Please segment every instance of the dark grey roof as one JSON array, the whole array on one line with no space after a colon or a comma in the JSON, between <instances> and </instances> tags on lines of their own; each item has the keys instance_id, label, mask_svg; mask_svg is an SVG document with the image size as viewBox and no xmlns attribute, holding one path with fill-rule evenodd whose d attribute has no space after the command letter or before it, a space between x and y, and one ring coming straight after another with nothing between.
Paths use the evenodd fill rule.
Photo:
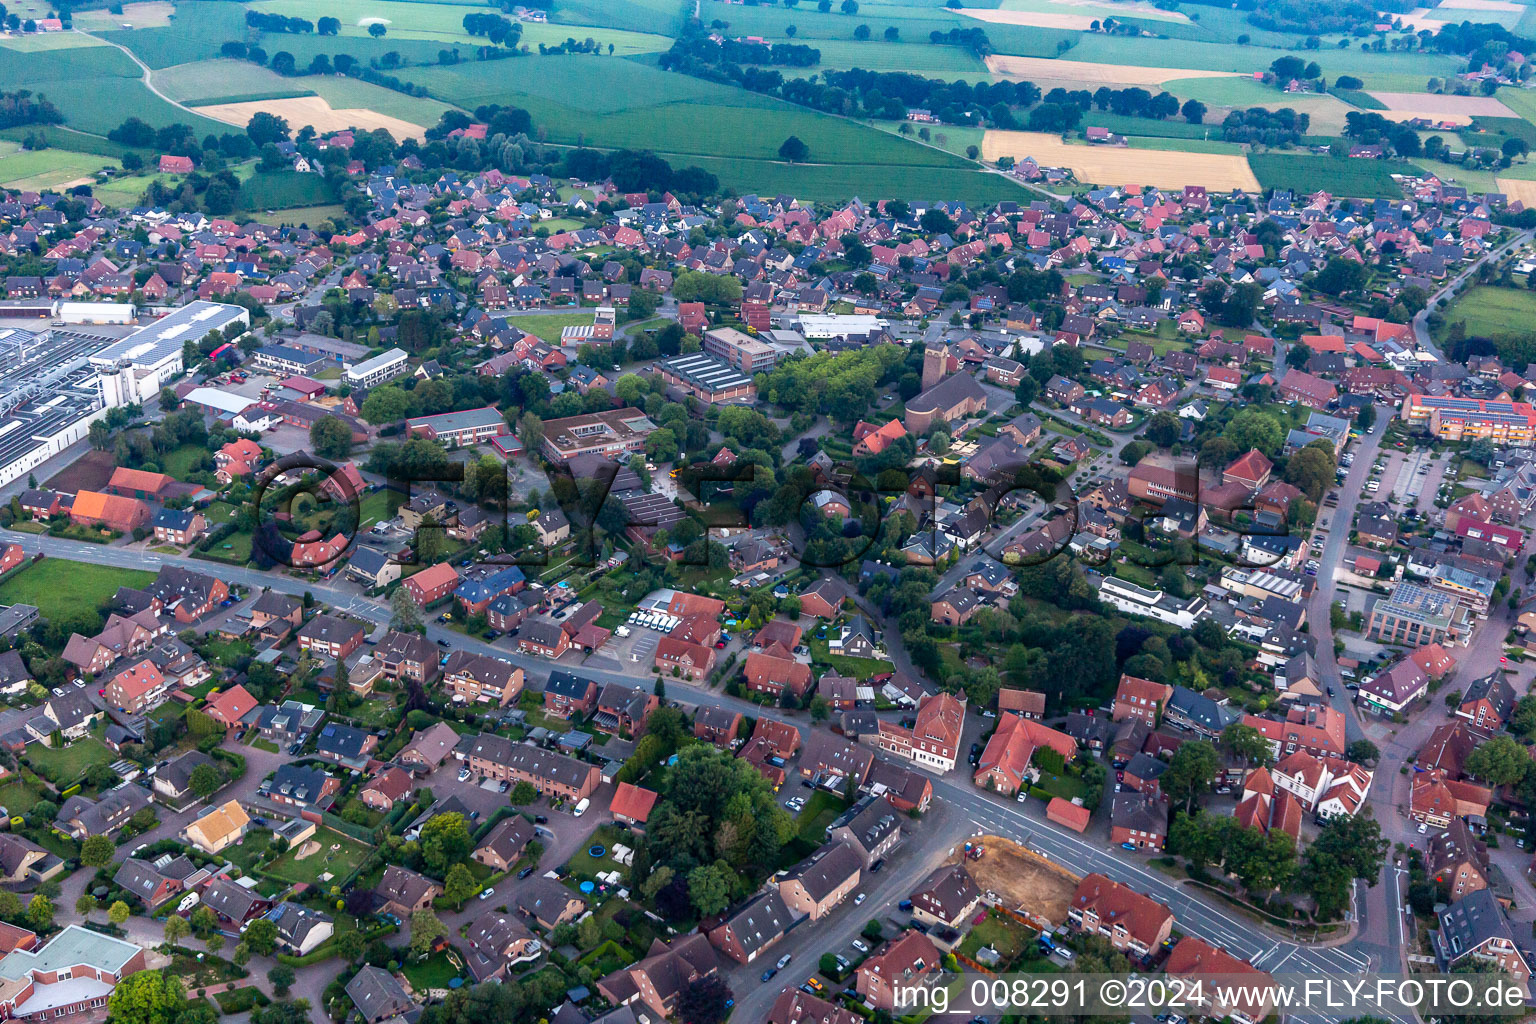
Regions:
<instances>
[{"instance_id":1,"label":"dark grey roof","mask_svg":"<svg viewBox=\"0 0 1536 1024\"><path fill-rule=\"evenodd\" d=\"M373 1022L399 1014L405 1014L415 1009L414 1004L399 981L388 971L370 965L362 968L347 985L345 990L366 1021Z\"/></svg>"}]
</instances>

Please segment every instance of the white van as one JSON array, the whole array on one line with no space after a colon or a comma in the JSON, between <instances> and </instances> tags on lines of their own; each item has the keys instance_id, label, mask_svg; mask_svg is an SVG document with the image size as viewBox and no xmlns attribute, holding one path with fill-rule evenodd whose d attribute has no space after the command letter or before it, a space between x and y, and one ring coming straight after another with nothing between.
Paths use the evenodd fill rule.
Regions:
<instances>
[{"instance_id":1,"label":"white van","mask_svg":"<svg viewBox=\"0 0 1536 1024\"><path fill-rule=\"evenodd\" d=\"M584 798L575 806L573 813L573 817L579 817L583 815L590 805L590 799Z\"/></svg>"}]
</instances>

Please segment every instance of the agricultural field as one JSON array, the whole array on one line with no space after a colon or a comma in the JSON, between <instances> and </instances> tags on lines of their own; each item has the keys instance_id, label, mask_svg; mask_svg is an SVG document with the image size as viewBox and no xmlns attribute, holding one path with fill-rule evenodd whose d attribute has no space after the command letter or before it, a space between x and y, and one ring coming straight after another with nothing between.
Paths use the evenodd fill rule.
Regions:
<instances>
[{"instance_id":1,"label":"agricultural field","mask_svg":"<svg viewBox=\"0 0 1536 1024\"><path fill-rule=\"evenodd\" d=\"M990 73L984 62L969 51L961 47L933 45L927 42L887 42L877 37L867 41L845 40L816 40L811 42L821 53L821 63L808 68L780 69L781 73L813 74L819 69L831 68L840 70L858 67L872 71L906 72L947 79L986 80Z\"/></svg>"},{"instance_id":2,"label":"agricultural field","mask_svg":"<svg viewBox=\"0 0 1536 1024\"><path fill-rule=\"evenodd\" d=\"M1208 105L1206 122L1218 126L1230 110L1258 107L1274 110L1285 108L1308 114L1311 134L1337 134L1343 130L1346 115L1352 108L1338 97L1328 94L1287 94L1250 78L1232 76L1223 78L1207 77L1172 80L1164 86L1181 100L1196 99Z\"/></svg>"},{"instance_id":3,"label":"agricultural field","mask_svg":"<svg viewBox=\"0 0 1536 1024\"><path fill-rule=\"evenodd\" d=\"M1242 188L1255 191L1260 187L1246 160L1239 152L1195 152L1063 144L1058 136L1043 133L987 131L983 144L983 158L990 162L1009 155L1019 160L1032 156L1041 166L1070 166L1079 182L1106 185L1138 184L1165 187L1180 187L1186 184L1200 184L1212 189Z\"/></svg>"},{"instance_id":4,"label":"agricultural field","mask_svg":"<svg viewBox=\"0 0 1536 1024\"><path fill-rule=\"evenodd\" d=\"M74 13L73 22L76 28L83 31L112 30L128 27L138 29L168 27L176 12L175 4L166 0L148 0L144 2L123 4L122 14L113 14L107 10L79 10Z\"/></svg>"},{"instance_id":5,"label":"agricultural field","mask_svg":"<svg viewBox=\"0 0 1536 1024\"><path fill-rule=\"evenodd\" d=\"M141 80L141 71L126 54L112 47L97 46L23 53L0 47L0 89L11 90L22 88L45 94L58 108L71 128L103 135L120 124L127 116L136 116L156 127L180 121L191 125L198 133L223 130L212 122L180 110L149 92Z\"/></svg>"},{"instance_id":6,"label":"agricultural field","mask_svg":"<svg viewBox=\"0 0 1536 1024\"><path fill-rule=\"evenodd\" d=\"M811 111L743 90L671 74L636 61L591 56L553 56L500 61L492 65L464 65L419 69L415 74L437 99L468 109L493 101L527 108L550 143L654 149L675 165L695 163L717 174L724 183L741 191L790 191L805 198L834 200L854 194L882 196L901 194L984 201L1023 194L1019 185L975 170L974 165L945 152L855 122ZM777 159L779 144L792 134L808 144L809 163L788 166Z\"/></svg>"},{"instance_id":7,"label":"agricultural field","mask_svg":"<svg viewBox=\"0 0 1536 1024\"><path fill-rule=\"evenodd\" d=\"M998 55L986 58L987 67L994 75L1017 80L1072 83L1080 87L1096 87L1100 85L1153 87L1177 79L1205 77L1230 78L1234 73L1226 70L1198 70L1182 67L1092 62L1075 59L1055 59Z\"/></svg>"},{"instance_id":8,"label":"agricultural field","mask_svg":"<svg viewBox=\"0 0 1536 1024\"><path fill-rule=\"evenodd\" d=\"M102 39L128 48L148 66L157 69L188 62L216 57L223 42L245 38L244 9L239 4L196 2L178 4L164 26L129 29L103 30L97 32Z\"/></svg>"},{"instance_id":9,"label":"agricultural field","mask_svg":"<svg viewBox=\"0 0 1536 1024\"><path fill-rule=\"evenodd\" d=\"M24 150L15 142L3 141L0 145L0 186L13 189L43 190L81 181L90 181L97 170L116 169L120 166L116 159L55 149Z\"/></svg>"},{"instance_id":10,"label":"agricultural field","mask_svg":"<svg viewBox=\"0 0 1536 1024\"><path fill-rule=\"evenodd\" d=\"M1141 1L1096 3L1068 3L1055 0L1004 0L995 8L961 8L960 13L993 24L1023 25L1044 28L1061 28L1086 31L1105 19L1130 20L1190 24L1188 16L1174 11L1166 11Z\"/></svg>"},{"instance_id":11,"label":"agricultural field","mask_svg":"<svg viewBox=\"0 0 1536 1024\"><path fill-rule=\"evenodd\" d=\"M1006 175L964 167L901 166L886 164L787 164L777 161L705 157L660 153L675 166L693 163L715 174L723 184L741 193L790 194L812 202L842 203L853 195L878 198L905 197L932 197L965 202L974 205L990 205L1003 200L1026 201L1039 196Z\"/></svg>"},{"instance_id":12,"label":"agricultural field","mask_svg":"<svg viewBox=\"0 0 1536 1024\"><path fill-rule=\"evenodd\" d=\"M105 46L104 42L93 37L78 33L54 32L53 33L24 35L8 35L0 38L0 48L15 50L21 52L35 52Z\"/></svg>"},{"instance_id":13,"label":"agricultural field","mask_svg":"<svg viewBox=\"0 0 1536 1024\"><path fill-rule=\"evenodd\" d=\"M1391 176L1393 172L1415 174L1419 171L1412 165L1379 160L1345 159L1323 156L1266 153L1250 155L1248 162L1261 187L1287 189L1302 195L1324 189L1337 197L1401 199L1402 189Z\"/></svg>"},{"instance_id":14,"label":"agricultural field","mask_svg":"<svg viewBox=\"0 0 1536 1024\"><path fill-rule=\"evenodd\" d=\"M1275 49L1169 38L1152 43L1134 37L1087 34L1065 55L1073 61L1115 65L1187 68L1211 72L1224 71L1245 74L1266 70L1279 53ZM1317 61L1324 75L1331 79L1343 73L1361 78L1368 90L1420 91L1429 77L1454 75L1461 65L1456 58L1426 53L1386 52L1380 53L1326 48L1305 52L1306 59Z\"/></svg>"},{"instance_id":15,"label":"agricultural field","mask_svg":"<svg viewBox=\"0 0 1536 1024\"><path fill-rule=\"evenodd\" d=\"M611 0L563 0L549 13L552 22L570 26L593 26L641 32L657 32L670 35L681 29L682 6L672 0L628 0L624 3L615 3Z\"/></svg>"},{"instance_id":16,"label":"agricultural field","mask_svg":"<svg viewBox=\"0 0 1536 1024\"><path fill-rule=\"evenodd\" d=\"M1525 180L1508 178L1500 176L1495 178L1495 191L1503 192L1510 201L1519 201L1528 207L1536 205L1536 180Z\"/></svg>"},{"instance_id":17,"label":"agricultural field","mask_svg":"<svg viewBox=\"0 0 1536 1024\"><path fill-rule=\"evenodd\" d=\"M352 128L370 131L383 127L397 140L408 138L423 139L423 126L385 115L363 108L333 108L322 96L302 96L283 99L270 99L242 102L222 103L199 108L206 115L226 124L244 128L257 112L267 112L283 118L295 130L307 125L321 134Z\"/></svg>"},{"instance_id":18,"label":"agricultural field","mask_svg":"<svg viewBox=\"0 0 1536 1024\"><path fill-rule=\"evenodd\" d=\"M1133 149L1175 152L1217 154L1241 156L1247 151L1243 145L1214 139L1178 139L1174 138L1127 136L1128 147Z\"/></svg>"},{"instance_id":19,"label":"agricultural field","mask_svg":"<svg viewBox=\"0 0 1536 1024\"><path fill-rule=\"evenodd\" d=\"M424 127L434 125L449 105L424 97L415 97L353 78L337 75L285 77L247 61L220 59L173 66L156 72L153 79L157 88L175 100L198 108L223 104L320 96L335 110L364 109Z\"/></svg>"},{"instance_id":20,"label":"agricultural field","mask_svg":"<svg viewBox=\"0 0 1536 1024\"><path fill-rule=\"evenodd\" d=\"M1446 95L1420 92L1397 92L1377 91L1370 94L1386 107L1385 118L1401 121L1421 118L1437 123L1448 123L1462 126L1469 125L1474 117L1510 118L1516 115L1496 97Z\"/></svg>"},{"instance_id":21,"label":"agricultural field","mask_svg":"<svg viewBox=\"0 0 1536 1024\"><path fill-rule=\"evenodd\" d=\"M895 27L901 40L910 43L926 43L931 32L983 27L995 52L1034 56L1056 55L1060 40L1074 41L1080 34L1075 30L988 23L984 25L975 19L941 6L904 5L869 2L860 4L857 16L851 17L835 10L823 14L807 3L792 9L770 5L747 6L714 0L701 0L701 19L707 24L715 20L726 22L731 35L760 36L771 42L788 41L787 27L795 26L794 41L820 47L823 41L851 41L855 26L867 23L874 39L882 39L886 28ZM957 49L946 45L933 49ZM569 18L570 7L562 5Z\"/></svg>"},{"instance_id":22,"label":"agricultural field","mask_svg":"<svg viewBox=\"0 0 1536 1024\"><path fill-rule=\"evenodd\" d=\"M368 25L377 22L384 23L391 38L425 39L473 46L483 43L463 30L463 18L467 13L485 14L485 5L435 3L427 4L406 0L328 0L322 11L310 0L261 0L249 6L256 10L293 17L316 18L322 15L336 17L341 23L340 36L345 37L368 37ZM590 25L524 23L522 27L522 42L536 51L540 44L557 45L570 36L582 41L590 35L605 47L612 43L617 55L665 51L672 44L669 36Z\"/></svg>"}]
</instances>

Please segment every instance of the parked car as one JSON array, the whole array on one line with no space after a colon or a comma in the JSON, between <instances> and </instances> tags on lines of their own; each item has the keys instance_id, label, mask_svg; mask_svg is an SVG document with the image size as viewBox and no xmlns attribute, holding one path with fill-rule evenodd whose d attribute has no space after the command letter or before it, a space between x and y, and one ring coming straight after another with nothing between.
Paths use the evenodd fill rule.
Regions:
<instances>
[{"instance_id":1,"label":"parked car","mask_svg":"<svg viewBox=\"0 0 1536 1024\"><path fill-rule=\"evenodd\" d=\"M457 780L460 782L467 782L471 776L471 772L469 768L461 768L457 775Z\"/></svg>"},{"instance_id":2,"label":"parked car","mask_svg":"<svg viewBox=\"0 0 1536 1024\"><path fill-rule=\"evenodd\" d=\"M852 947L861 953L867 953L869 949L868 945L860 939L854 939L851 943Z\"/></svg>"},{"instance_id":3,"label":"parked car","mask_svg":"<svg viewBox=\"0 0 1536 1024\"><path fill-rule=\"evenodd\" d=\"M529 865L520 870L517 875L517 879L520 880L524 879L531 875L535 869L534 865Z\"/></svg>"},{"instance_id":4,"label":"parked car","mask_svg":"<svg viewBox=\"0 0 1536 1024\"><path fill-rule=\"evenodd\" d=\"M768 968L761 976L761 981L766 983L772 979L777 973L777 969L773 968Z\"/></svg>"},{"instance_id":5,"label":"parked car","mask_svg":"<svg viewBox=\"0 0 1536 1024\"><path fill-rule=\"evenodd\" d=\"M787 966L792 960L792 954L785 954L776 963L776 969L781 970Z\"/></svg>"},{"instance_id":6,"label":"parked car","mask_svg":"<svg viewBox=\"0 0 1536 1024\"><path fill-rule=\"evenodd\" d=\"M478 898L482 901L487 900L495 896L496 892L495 888L491 887L486 889L480 893Z\"/></svg>"}]
</instances>

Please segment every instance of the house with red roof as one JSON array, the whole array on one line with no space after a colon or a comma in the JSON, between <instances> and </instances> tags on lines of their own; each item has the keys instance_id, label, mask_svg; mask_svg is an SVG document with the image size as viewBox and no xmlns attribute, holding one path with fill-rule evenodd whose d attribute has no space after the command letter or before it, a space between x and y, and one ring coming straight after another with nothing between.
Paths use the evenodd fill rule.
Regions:
<instances>
[{"instance_id":1,"label":"house with red roof","mask_svg":"<svg viewBox=\"0 0 1536 1024\"><path fill-rule=\"evenodd\" d=\"M1171 934L1175 918L1169 908L1147 896L1097 873L1089 873L1079 882L1067 911L1068 923L1074 931L1106 938L1115 949L1139 960L1149 959Z\"/></svg>"},{"instance_id":2,"label":"house with red roof","mask_svg":"<svg viewBox=\"0 0 1536 1024\"><path fill-rule=\"evenodd\" d=\"M641 827L645 824L658 798L658 794L651 790L625 782L618 782L610 807L610 812L617 821L627 825Z\"/></svg>"},{"instance_id":3,"label":"house with red roof","mask_svg":"<svg viewBox=\"0 0 1536 1024\"><path fill-rule=\"evenodd\" d=\"M1264 454L1256 449L1251 449L1228 465L1223 472L1223 483L1234 483L1256 489L1268 482L1274 464Z\"/></svg>"},{"instance_id":4,"label":"house with red roof","mask_svg":"<svg viewBox=\"0 0 1536 1024\"><path fill-rule=\"evenodd\" d=\"M1263 998L1264 992L1274 984L1272 976L1233 956L1195 937L1184 937L1174 947L1165 966L1167 975L1191 982L1215 979L1227 982L1235 978L1251 978L1251 984L1215 985L1202 984L1198 987L1199 997L1207 1003L1207 1015L1213 1018L1229 1017L1237 1024L1258 1024L1270 1015L1271 1004ZM1230 1001L1217 1001L1218 994Z\"/></svg>"},{"instance_id":5,"label":"house with red roof","mask_svg":"<svg viewBox=\"0 0 1536 1024\"><path fill-rule=\"evenodd\" d=\"M241 685L237 684L228 690L211 695L202 709L203 713L224 727L227 731L240 728L245 715L259 706L257 700Z\"/></svg>"},{"instance_id":6,"label":"house with red roof","mask_svg":"<svg viewBox=\"0 0 1536 1024\"><path fill-rule=\"evenodd\" d=\"M190 157L185 156L163 155L159 158L158 170L163 173L191 173L194 169L194 164Z\"/></svg>"},{"instance_id":7,"label":"house with red roof","mask_svg":"<svg viewBox=\"0 0 1536 1024\"><path fill-rule=\"evenodd\" d=\"M1066 761L1071 761L1077 755L1077 742L1070 736L1030 719L1004 711L999 717L998 724L981 755L972 781L975 785L1011 796L1038 778L1038 770L1032 763L1035 752L1043 747L1055 750Z\"/></svg>"}]
</instances>

